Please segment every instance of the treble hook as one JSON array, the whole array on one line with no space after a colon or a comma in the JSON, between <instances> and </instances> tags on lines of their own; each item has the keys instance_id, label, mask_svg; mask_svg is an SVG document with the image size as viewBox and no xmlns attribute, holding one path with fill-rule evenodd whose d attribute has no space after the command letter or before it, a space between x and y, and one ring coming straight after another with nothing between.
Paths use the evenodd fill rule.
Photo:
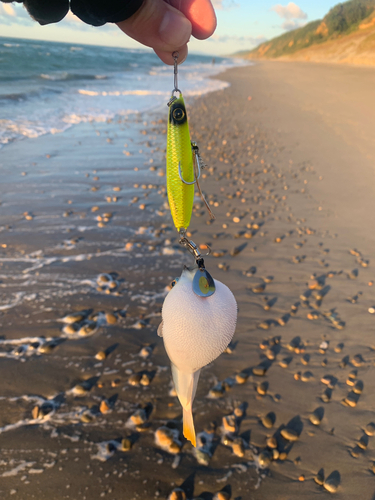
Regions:
<instances>
[{"instance_id":1,"label":"treble hook","mask_svg":"<svg viewBox=\"0 0 375 500\"><path fill-rule=\"evenodd\" d=\"M194 169L196 182L198 191L201 198L205 205L210 216L210 219L213 220L215 219L215 216L212 211L209 204L206 199L201 189L199 181L200 176L201 172L201 168L205 168L204 167L203 163L201 166L201 160L199 152L199 148L195 142L191 142L192 147L194 164Z\"/></svg>"}]
</instances>

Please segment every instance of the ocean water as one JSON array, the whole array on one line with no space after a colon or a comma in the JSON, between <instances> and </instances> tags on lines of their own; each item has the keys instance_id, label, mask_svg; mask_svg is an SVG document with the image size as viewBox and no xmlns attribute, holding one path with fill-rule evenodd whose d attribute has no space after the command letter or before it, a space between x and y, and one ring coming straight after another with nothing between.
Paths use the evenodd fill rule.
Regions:
<instances>
[{"instance_id":1,"label":"ocean water","mask_svg":"<svg viewBox=\"0 0 375 500\"><path fill-rule=\"evenodd\" d=\"M165 65L152 53L147 51L49 42L0 37L0 148L13 141L26 138L33 138L50 133L55 134L63 131L75 124L92 121L104 121L117 115L128 116L130 120L132 114L153 109L167 101L173 86L173 68ZM226 87L228 83L210 78L226 69L244 63L230 58L215 58L214 65L212 57L191 54L183 65L179 66L179 85L185 96L200 95Z\"/></svg>"}]
</instances>

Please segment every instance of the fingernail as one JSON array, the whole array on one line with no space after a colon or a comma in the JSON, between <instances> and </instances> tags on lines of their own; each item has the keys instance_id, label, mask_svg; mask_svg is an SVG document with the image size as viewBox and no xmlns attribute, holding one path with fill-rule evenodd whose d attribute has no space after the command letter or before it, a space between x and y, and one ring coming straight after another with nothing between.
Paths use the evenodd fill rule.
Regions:
<instances>
[{"instance_id":1,"label":"fingernail","mask_svg":"<svg viewBox=\"0 0 375 500\"><path fill-rule=\"evenodd\" d=\"M160 25L159 30L159 34L162 41L169 45L173 46L177 48L187 43L191 35L192 30L192 26L190 22L181 14L176 13L172 11L167 11Z\"/></svg>"}]
</instances>

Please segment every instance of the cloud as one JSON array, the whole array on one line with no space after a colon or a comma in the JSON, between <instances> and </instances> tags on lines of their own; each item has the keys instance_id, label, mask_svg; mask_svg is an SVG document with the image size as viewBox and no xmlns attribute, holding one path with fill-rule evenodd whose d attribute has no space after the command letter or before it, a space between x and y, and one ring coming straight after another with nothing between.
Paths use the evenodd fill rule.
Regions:
<instances>
[{"instance_id":1,"label":"cloud","mask_svg":"<svg viewBox=\"0 0 375 500\"><path fill-rule=\"evenodd\" d=\"M283 6L280 4L278 4L274 6L269 9L275 12L282 18L287 20L300 19L307 19L307 15L299 6L292 2L290 2L287 6Z\"/></svg>"},{"instance_id":2,"label":"cloud","mask_svg":"<svg viewBox=\"0 0 375 500\"><path fill-rule=\"evenodd\" d=\"M293 20L287 20L283 22L281 26L284 30L289 31L299 28L305 25L305 23L304 22L300 22Z\"/></svg>"},{"instance_id":3,"label":"cloud","mask_svg":"<svg viewBox=\"0 0 375 500\"><path fill-rule=\"evenodd\" d=\"M18 5L11 5L6 3L0 5L0 25L10 25L14 24L23 25L32 25L34 21L30 17L27 12L22 6Z\"/></svg>"},{"instance_id":4,"label":"cloud","mask_svg":"<svg viewBox=\"0 0 375 500\"><path fill-rule=\"evenodd\" d=\"M3 10L5 14L12 17L16 16L16 14L13 8L10 4L6 4L6 2L2 7Z\"/></svg>"},{"instance_id":5,"label":"cloud","mask_svg":"<svg viewBox=\"0 0 375 500\"><path fill-rule=\"evenodd\" d=\"M232 8L238 8L239 6L240 5L234 1L236 0L212 0L212 3L215 9L218 10L228 10Z\"/></svg>"},{"instance_id":6,"label":"cloud","mask_svg":"<svg viewBox=\"0 0 375 500\"><path fill-rule=\"evenodd\" d=\"M247 45L256 46L266 41L268 39L263 36L251 37L253 36L247 36L225 35L218 35L214 34L207 40L217 43L223 43L234 42Z\"/></svg>"}]
</instances>

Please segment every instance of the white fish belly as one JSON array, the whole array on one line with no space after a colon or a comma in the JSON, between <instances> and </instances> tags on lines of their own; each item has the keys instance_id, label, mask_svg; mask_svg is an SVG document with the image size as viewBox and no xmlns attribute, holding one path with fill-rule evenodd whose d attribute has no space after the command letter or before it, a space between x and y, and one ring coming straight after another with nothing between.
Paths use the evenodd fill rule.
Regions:
<instances>
[{"instance_id":1,"label":"white fish belly","mask_svg":"<svg viewBox=\"0 0 375 500\"><path fill-rule=\"evenodd\" d=\"M184 272L180 280L167 296L163 305L162 315L163 321L163 339L167 353L171 361L179 370L192 373L216 359L225 349L233 337L236 325L237 315L237 306L234 296L227 286L220 282L215 280L216 290L212 296L204 298L196 295L192 289L192 282L188 273Z\"/></svg>"}]
</instances>

